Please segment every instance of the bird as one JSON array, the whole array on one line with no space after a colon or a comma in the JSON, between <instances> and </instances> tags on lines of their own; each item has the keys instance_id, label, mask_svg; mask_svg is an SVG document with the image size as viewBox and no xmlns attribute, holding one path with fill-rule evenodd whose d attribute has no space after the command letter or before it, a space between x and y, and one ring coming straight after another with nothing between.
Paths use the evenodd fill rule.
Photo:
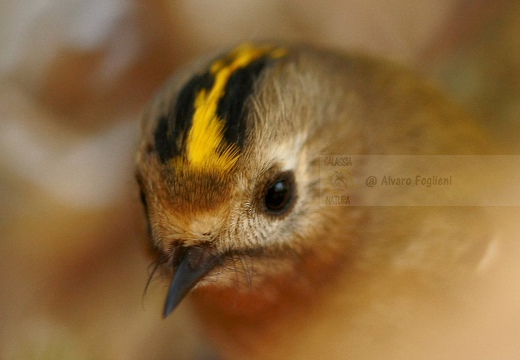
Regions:
<instances>
[{"instance_id":1,"label":"bird","mask_svg":"<svg viewBox=\"0 0 520 360\"><path fill-rule=\"evenodd\" d=\"M478 293L478 271L493 254L496 240L493 224L482 209L471 207L417 205L414 201L421 188L376 186L369 191L362 180L386 167L388 156L398 156L388 171L406 170L405 156L476 155L492 152L492 143L480 123L421 76L397 63L360 53L335 50L303 43L265 42L250 41L207 55L179 70L151 102L144 115L136 158L136 176L148 225L149 241L157 265L171 277L163 312L165 318L183 301L191 302L195 314L222 359L430 359L451 357L458 324L465 322L470 294ZM345 204L327 203L327 193L345 192ZM430 176L428 164L421 163L412 170ZM341 174L348 174L347 182L331 187ZM397 201L400 207L377 201ZM471 187L464 196L472 196Z\"/></svg>"}]
</instances>

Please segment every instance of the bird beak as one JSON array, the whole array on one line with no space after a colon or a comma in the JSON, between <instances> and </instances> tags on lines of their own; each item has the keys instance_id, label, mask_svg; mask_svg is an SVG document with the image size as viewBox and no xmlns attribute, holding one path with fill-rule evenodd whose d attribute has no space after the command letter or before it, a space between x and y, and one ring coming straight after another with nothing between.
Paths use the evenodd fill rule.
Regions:
<instances>
[{"instance_id":1,"label":"bird beak","mask_svg":"<svg viewBox=\"0 0 520 360\"><path fill-rule=\"evenodd\" d=\"M163 316L165 318L172 312L195 285L216 266L222 264L222 255L216 254L207 246L194 246L190 247L179 247L176 251L173 259L174 275L168 291L164 309Z\"/></svg>"}]
</instances>

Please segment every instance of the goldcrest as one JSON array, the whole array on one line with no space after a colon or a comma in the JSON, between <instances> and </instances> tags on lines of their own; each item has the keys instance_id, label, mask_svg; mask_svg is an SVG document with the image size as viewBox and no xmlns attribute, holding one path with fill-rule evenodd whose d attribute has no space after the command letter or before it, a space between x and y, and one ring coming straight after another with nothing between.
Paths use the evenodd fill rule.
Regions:
<instances>
[{"instance_id":1,"label":"goldcrest","mask_svg":"<svg viewBox=\"0 0 520 360\"><path fill-rule=\"evenodd\" d=\"M166 318L188 294L214 343L226 358L368 358L371 350L375 358L397 358L414 347L419 355L422 342L396 340L399 332L422 339L420 321L431 321L429 309L452 300L460 284L467 282L489 245L489 229L478 209L427 207L332 206L322 201L330 176L319 169L323 156L360 155L437 155L484 154L490 148L485 135L468 115L414 73L394 63L357 54L345 54L306 45L267 43L244 43L217 55L209 56L178 72L148 107L142 126L142 135L136 158L136 174L149 226L150 240L157 262L171 277L163 314ZM357 171L364 174L382 164L369 162Z\"/></svg>"}]
</instances>

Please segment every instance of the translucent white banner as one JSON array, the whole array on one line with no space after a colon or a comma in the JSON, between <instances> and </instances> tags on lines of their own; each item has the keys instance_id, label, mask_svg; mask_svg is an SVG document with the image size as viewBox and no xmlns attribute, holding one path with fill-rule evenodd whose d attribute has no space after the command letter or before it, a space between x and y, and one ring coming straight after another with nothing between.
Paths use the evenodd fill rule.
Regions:
<instances>
[{"instance_id":1,"label":"translucent white banner","mask_svg":"<svg viewBox=\"0 0 520 360\"><path fill-rule=\"evenodd\" d=\"M340 206L520 206L520 155L325 155L320 157L320 200L323 205Z\"/></svg>"}]
</instances>

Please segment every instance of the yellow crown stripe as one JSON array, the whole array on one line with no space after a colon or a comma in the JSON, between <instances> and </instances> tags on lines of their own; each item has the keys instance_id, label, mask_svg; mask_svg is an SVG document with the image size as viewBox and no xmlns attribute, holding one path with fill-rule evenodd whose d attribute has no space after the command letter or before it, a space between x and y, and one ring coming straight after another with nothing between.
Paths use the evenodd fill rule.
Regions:
<instances>
[{"instance_id":1,"label":"yellow crown stripe","mask_svg":"<svg viewBox=\"0 0 520 360\"><path fill-rule=\"evenodd\" d=\"M238 70L247 66L257 59L265 55L275 58L285 55L285 50L269 47L258 47L248 44L244 44L231 51L226 58L219 60L212 64L210 71L215 77L213 86L210 90L202 89L197 93L194 106L195 110L192 121L192 125L187 140L187 157L191 166L198 168L209 168L221 171L226 171L232 168L238 159L239 148L234 144L227 144L223 136L225 119L220 119L217 114L217 109L220 99L224 96L227 83L232 74Z\"/></svg>"}]
</instances>

